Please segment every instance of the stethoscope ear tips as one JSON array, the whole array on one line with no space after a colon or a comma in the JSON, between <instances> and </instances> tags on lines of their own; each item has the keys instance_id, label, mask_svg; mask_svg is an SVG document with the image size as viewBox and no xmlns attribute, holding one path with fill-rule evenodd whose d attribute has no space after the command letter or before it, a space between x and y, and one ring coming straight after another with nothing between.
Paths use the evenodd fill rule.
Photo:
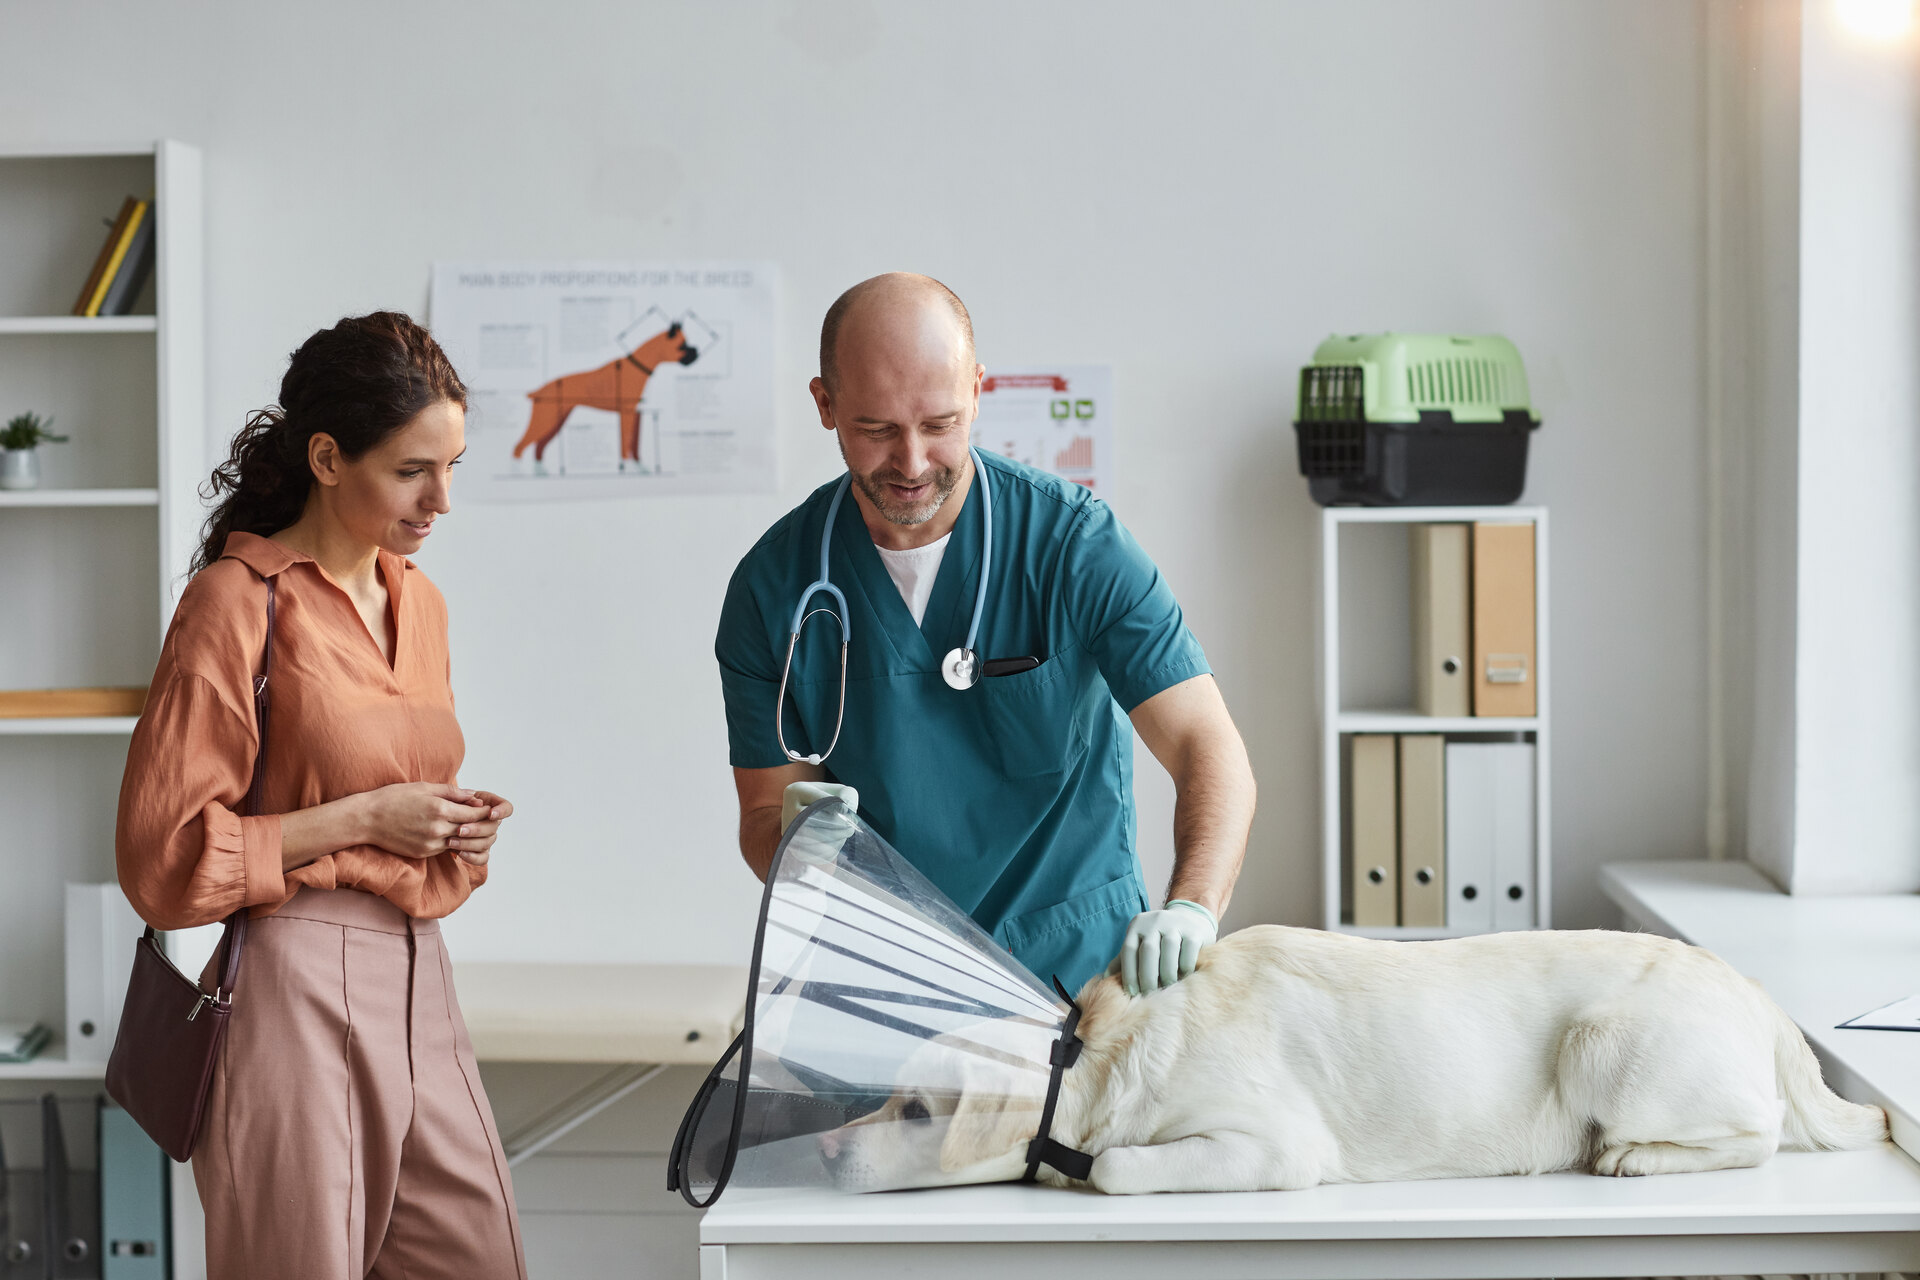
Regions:
<instances>
[{"instance_id":1,"label":"stethoscope ear tips","mask_svg":"<svg viewBox=\"0 0 1920 1280\"><path fill-rule=\"evenodd\" d=\"M961 646L949 652L941 664L941 673L945 682L953 689L964 690L973 687L979 676L979 662L977 653Z\"/></svg>"}]
</instances>

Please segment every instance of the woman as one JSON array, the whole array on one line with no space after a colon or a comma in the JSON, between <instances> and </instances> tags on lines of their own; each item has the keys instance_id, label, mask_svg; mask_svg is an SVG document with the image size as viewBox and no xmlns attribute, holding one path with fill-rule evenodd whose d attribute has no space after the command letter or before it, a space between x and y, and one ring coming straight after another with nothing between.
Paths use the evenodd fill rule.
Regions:
<instances>
[{"instance_id":1,"label":"woman","mask_svg":"<svg viewBox=\"0 0 1920 1280\"><path fill-rule=\"evenodd\" d=\"M456 783L464 749L451 694L444 599L410 560L449 506L449 476L464 447L465 387L432 336L404 315L384 312L346 320L309 338L293 355L275 408L253 414L211 482L216 507L175 614L129 755L116 833L120 883L142 916L160 930L204 925L245 907L252 917L229 1027L192 1165L206 1215L209 1280L362 1276L524 1278L525 1270L509 1175L450 979L437 925L481 883L508 801ZM268 578L275 590L268 743L257 742L251 690L267 640ZM257 750L266 749L263 816L242 815Z\"/></svg>"}]
</instances>

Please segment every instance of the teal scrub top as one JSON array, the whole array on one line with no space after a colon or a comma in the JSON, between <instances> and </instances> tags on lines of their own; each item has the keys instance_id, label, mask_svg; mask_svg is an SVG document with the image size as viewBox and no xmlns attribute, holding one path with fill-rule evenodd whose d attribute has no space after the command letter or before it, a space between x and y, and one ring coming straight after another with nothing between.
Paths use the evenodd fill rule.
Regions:
<instances>
[{"instance_id":1,"label":"teal scrub top","mask_svg":"<svg viewBox=\"0 0 1920 1280\"><path fill-rule=\"evenodd\" d=\"M851 625L844 730L823 767L832 779L858 788L861 814L885 839L1043 981L1056 975L1074 991L1119 952L1128 921L1147 906L1136 849L1130 710L1162 690L1211 670L1164 578L1106 504L1075 484L982 450L978 453L992 487L993 563L977 649L983 659L1038 656L1038 668L955 691L939 675L940 657L965 641L981 571L983 504L970 488L939 568L920 627L884 567L851 494L841 505L831 543L830 579L846 596ZM741 561L729 584L716 641L735 768L785 766L773 719L793 609L819 572L820 533L838 480L820 488L768 531ZM832 739L840 687L840 627L823 615L806 625L795 653L784 713L787 744L801 753L822 751ZM822 592L808 608L834 607Z\"/></svg>"}]
</instances>

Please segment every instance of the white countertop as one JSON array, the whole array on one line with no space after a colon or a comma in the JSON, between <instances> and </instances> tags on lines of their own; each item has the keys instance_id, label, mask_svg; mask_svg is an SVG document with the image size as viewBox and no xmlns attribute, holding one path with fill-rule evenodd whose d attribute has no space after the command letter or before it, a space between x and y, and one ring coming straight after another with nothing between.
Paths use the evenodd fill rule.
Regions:
<instances>
[{"instance_id":1,"label":"white countertop","mask_svg":"<svg viewBox=\"0 0 1920 1280\"><path fill-rule=\"evenodd\" d=\"M1878 1103L1890 1112L1895 1140L1908 1154L1920 1156L1920 1033L1838 1028L1838 1024L1920 990L1920 895L1796 896L1785 894L1749 863L1689 861L1616 864L1602 870L1602 888L1633 919L1712 951L1763 986L1801 1028L1821 1058L1829 1085L1852 1100Z\"/></svg>"}]
</instances>

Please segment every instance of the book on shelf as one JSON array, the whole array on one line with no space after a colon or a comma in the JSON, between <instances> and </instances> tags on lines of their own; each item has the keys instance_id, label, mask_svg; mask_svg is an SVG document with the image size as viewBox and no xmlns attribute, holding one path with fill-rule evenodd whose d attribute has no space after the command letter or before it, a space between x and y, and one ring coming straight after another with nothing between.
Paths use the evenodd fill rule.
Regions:
<instances>
[{"instance_id":1,"label":"book on shelf","mask_svg":"<svg viewBox=\"0 0 1920 1280\"><path fill-rule=\"evenodd\" d=\"M1416 524L1409 527L1411 570L1415 705L1420 715L1464 718L1471 714L1470 553L1470 527L1463 523Z\"/></svg>"},{"instance_id":2,"label":"book on shelf","mask_svg":"<svg viewBox=\"0 0 1920 1280\"><path fill-rule=\"evenodd\" d=\"M1534 525L1530 523L1482 522L1474 524L1472 538L1472 700L1474 716L1530 717L1536 714Z\"/></svg>"},{"instance_id":3,"label":"book on shelf","mask_svg":"<svg viewBox=\"0 0 1920 1280\"><path fill-rule=\"evenodd\" d=\"M31 1060L41 1052L51 1040L51 1030L44 1023L0 1022L0 1063L21 1063Z\"/></svg>"},{"instance_id":4,"label":"book on shelf","mask_svg":"<svg viewBox=\"0 0 1920 1280\"><path fill-rule=\"evenodd\" d=\"M71 315L86 316L102 278L106 275L109 263L136 206L139 202L136 197L129 196L125 200L116 218L108 223L109 231L83 287L71 310Z\"/></svg>"},{"instance_id":5,"label":"book on shelf","mask_svg":"<svg viewBox=\"0 0 1920 1280\"><path fill-rule=\"evenodd\" d=\"M1356 734L1349 737L1348 800L1349 895L1354 926L1393 926L1399 924L1398 885L1400 872L1398 840L1398 796L1394 735Z\"/></svg>"},{"instance_id":6,"label":"book on shelf","mask_svg":"<svg viewBox=\"0 0 1920 1280\"><path fill-rule=\"evenodd\" d=\"M153 206L148 205L134 230L125 255L103 299L98 315L119 316L130 314L152 270L156 230Z\"/></svg>"},{"instance_id":7,"label":"book on shelf","mask_svg":"<svg viewBox=\"0 0 1920 1280\"><path fill-rule=\"evenodd\" d=\"M119 216L112 222L105 242L84 287L72 310L72 314L88 317L127 314L151 270L154 238L154 211L151 202L130 196L123 203Z\"/></svg>"},{"instance_id":8,"label":"book on shelf","mask_svg":"<svg viewBox=\"0 0 1920 1280\"><path fill-rule=\"evenodd\" d=\"M1440 928L1446 924L1445 738L1437 734L1405 734L1398 737L1400 880L1400 925Z\"/></svg>"},{"instance_id":9,"label":"book on shelf","mask_svg":"<svg viewBox=\"0 0 1920 1280\"><path fill-rule=\"evenodd\" d=\"M1480 932L1525 929L1533 927L1535 827L1533 743L1448 742L1445 751L1445 826L1450 888L1447 915L1448 927Z\"/></svg>"}]
</instances>

